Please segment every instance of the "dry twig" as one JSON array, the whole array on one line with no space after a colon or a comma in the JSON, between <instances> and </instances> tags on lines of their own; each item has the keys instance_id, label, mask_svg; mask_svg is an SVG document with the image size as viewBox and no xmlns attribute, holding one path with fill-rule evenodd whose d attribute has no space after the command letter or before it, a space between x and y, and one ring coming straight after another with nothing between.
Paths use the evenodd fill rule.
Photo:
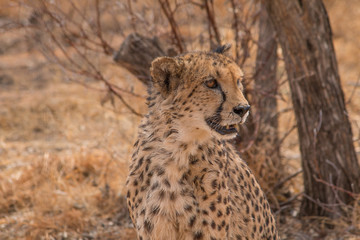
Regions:
<instances>
[{"instance_id":1,"label":"dry twig","mask_svg":"<svg viewBox=\"0 0 360 240\"><path fill-rule=\"evenodd\" d=\"M165 15L170 25L173 36L175 40L176 46L177 46L180 53L184 53L182 52L186 51L186 47L183 40L181 38L181 34L178 27L177 23L174 17L174 12L175 11L171 10L170 4L168 0L158 0Z\"/></svg>"}]
</instances>

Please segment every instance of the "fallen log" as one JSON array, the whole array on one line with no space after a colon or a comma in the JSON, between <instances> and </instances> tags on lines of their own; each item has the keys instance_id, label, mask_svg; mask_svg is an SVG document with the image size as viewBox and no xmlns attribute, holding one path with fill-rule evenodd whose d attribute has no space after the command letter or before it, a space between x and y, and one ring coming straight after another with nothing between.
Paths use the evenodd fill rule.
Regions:
<instances>
[{"instance_id":1,"label":"fallen log","mask_svg":"<svg viewBox=\"0 0 360 240\"><path fill-rule=\"evenodd\" d=\"M152 61L157 57L163 56L167 55L164 49L160 46L160 42L156 37L152 38L145 37L140 35L136 33L132 33L127 37L121 45L118 51L115 53L113 58L115 62L126 69L134 75L143 83L147 86L150 82L150 66Z\"/></svg>"}]
</instances>

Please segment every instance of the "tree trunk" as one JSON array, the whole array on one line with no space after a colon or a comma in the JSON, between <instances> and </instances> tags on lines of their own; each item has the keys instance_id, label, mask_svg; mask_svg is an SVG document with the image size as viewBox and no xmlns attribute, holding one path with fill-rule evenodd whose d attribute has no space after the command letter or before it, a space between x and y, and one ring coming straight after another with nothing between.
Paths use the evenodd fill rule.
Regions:
<instances>
[{"instance_id":1,"label":"tree trunk","mask_svg":"<svg viewBox=\"0 0 360 240\"><path fill-rule=\"evenodd\" d=\"M278 134L277 99L276 101L277 85L276 73L277 67L277 44L275 31L264 8L261 9L259 24L259 32L258 47L256 59L255 77L255 93L261 97L253 99L256 101L257 111L259 118L259 133L257 136L256 142L261 144L264 140L276 147L278 140ZM270 150L279 158L279 148L275 149Z\"/></svg>"},{"instance_id":2,"label":"tree trunk","mask_svg":"<svg viewBox=\"0 0 360 240\"><path fill-rule=\"evenodd\" d=\"M338 217L342 213L342 205L353 203L353 193L360 193L360 171L353 144L351 128L345 106L334 49L332 42L332 34L326 10L321 0L263 0L270 18L278 35L278 39L282 49L291 90L293 104L296 118L301 151L305 193L301 207L301 214L307 215Z\"/></svg>"},{"instance_id":3,"label":"tree trunk","mask_svg":"<svg viewBox=\"0 0 360 240\"><path fill-rule=\"evenodd\" d=\"M259 24L259 30L258 45L254 78L254 97L252 99L252 103L255 107L246 125L247 131L240 135L245 144L252 147L243 153L249 158L248 164L253 170L263 189L268 193L267 196L273 209L277 209L279 205L273 190L276 185L283 176L282 166L278 143L278 128L277 105L276 95L277 93L277 81L276 77L277 65L277 44L275 31L269 19L265 7L261 5ZM257 159L257 161L251 161L251 159Z\"/></svg>"}]
</instances>

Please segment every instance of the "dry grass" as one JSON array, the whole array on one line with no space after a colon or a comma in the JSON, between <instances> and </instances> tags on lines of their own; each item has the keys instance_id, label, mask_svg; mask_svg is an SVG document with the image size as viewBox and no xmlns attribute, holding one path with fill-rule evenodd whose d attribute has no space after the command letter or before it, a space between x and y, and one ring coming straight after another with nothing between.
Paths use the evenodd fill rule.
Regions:
<instances>
[{"instance_id":1,"label":"dry grass","mask_svg":"<svg viewBox=\"0 0 360 240\"><path fill-rule=\"evenodd\" d=\"M5 97L4 106L0 115L0 123L2 131L1 142L0 166L2 173L0 177L0 239L40 239L40 236L45 237L65 235L79 237L83 236L104 238L108 236L115 239L120 236L126 236L126 228L130 227L123 195L123 187L127 172L129 155L139 119L125 114L119 116L108 106L102 106L98 103L100 98L91 99L96 93L87 90L80 86L58 83L55 88L50 86L34 91L28 94L17 95L15 100L11 93Z\"/></svg>"},{"instance_id":2,"label":"dry grass","mask_svg":"<svg viewBox=\"0 0 360 240\"><path fill-rule=\"evenodd\" d=\"M11 76L11 84L4 84L0 96L1 106L0 117L0 239L52 239L52 237L94 239L134 239L134 233L131 227L123 195L125 178L127 174L129 156L135 139L136 128L141 118L132 115L117 102L100 104L105 93L94 91L64 80L64 74L53 65L44 64L45 59L38 57L40 63L34 64L33 58L36 54L22 53L22 62L15 61L20 55L0 56L4 74ZM132 86L132 76L121 70L111 70L114 66L108 66L109 78L121 72L121 76L128 79L129 85L125 82L123 86L135 88L137 92L144 94L145 89L141 86ZM138 111L145 111L144 99L127 96L127 100L134 102ZM98 86L94 81L91 86Z\"/></svg>"},{"instance_id":3,"label":"dry grass","mask_svg":"<svg viewBox=\"0 0 360 240\"><path fill-rule=\"evenodd\" d=\"M116 163L110 156L100 152L86 153L80 152L73 154L69 157L59 157L55 155L46 154L41 158L31 161L29 165L16 175L12 174L13 178L3 182L1 189L3 196L0 202L1 214L6 215L16 213L8 224L13 225L15 231L26 237L30 239L37 239L41 236L64 234L73 234L81 236L85 233L92 234L89 230L98 225L100 220L106 224L113 222L117 225L126 216L125 205L121 193L121 188L126 172L126 163L115 167ZM98 220L97 216L102 216Z\"/></svg>"},{"instance_id":4,"label":"dry grass","mask_svg":"<svg viewBox=\"0 0 360 240\"><path fill-rule=\"evenodd\" d=\"M139 119L128 114L117 114L110 105L100 106L100 95L94 99L97 93L73 84L55 83L55 87L47 86L37 90L21 90L21 95L8 92L2 96L3 107L0 115L1 137L0 166L1 170L0 183L0 239L36 239L65 236L94 238L125 239L133 237L128 218L123 195L130 151Z\"/></svg>"},{"instance_id":5,"label":"dry grass","mask_svg":"<svg viewBox=\"0 0 360 240\"><path fill-rule=\"evenodd\" d=\"M133 115L119 101L101 103L106 94L66 81L67 75L58 66L49 63L36 48L36 41L25 40L28 32L19 29L1 33L0 44L0 239L136 239L127 212L123 196L125 180L131 152L140 118ZM259 180L269 194L271 200L281 212L278 216L281 232L285 239L308 239L312 236L318 239L336 239L341 236L345 239L359 239L360 219L360 207L357 205L350 209L347 219L316 219L319 224L313 224L313 219L299 219L295 217L298 213L299 198L294 200L286 209L282 209L281 202L287 201L286 195L294 196L302 192L301 175L285 183L285 192L272 192L272 187L285 175L290 175L300 169L300 159L296 131L293 131L283 144L281 149L285 172L278 172L278 166L269 164L261 149L248 157L255 173L267 180ZM360 111L358 83L360 64L357 57L360 53L360 33L359 4L357 0L341 1L326 1L334 33L334 41L338 59L341 78L347 100L352 99L347 105L355 139L360 139ZM140 95L145 95L145 89L133 76L111 63L111 58L99 57L98 62L106 78L126 89L132 89ZM7 8L1 6L8 6L7 1L0 0L0 20L10 17L29 17L27 9ZM294 117L291 111L280 116L280 137L284 136L294 123ZM146 109L144 99L129 95L123 95L138 112L144 113ZM279 100L280 110L291 107L289 88L285 86L279 90L286 101ZM188 28L182 26L181 30L189 38L201 28L195 25ZM220 32L229 40L232 36L229 26L220 22ZM112 36L114 46L118 46L123 37ZM87 78L90 87L98 87L103 85ZM327 223L335 226L333 232L326 228ZM358 154L360 151L360 145L358 140L355 144ZM113 26L105 24L105 29L111 30ZM121 21L128 20L122 15Z\"/></svg>"}]
</instances>

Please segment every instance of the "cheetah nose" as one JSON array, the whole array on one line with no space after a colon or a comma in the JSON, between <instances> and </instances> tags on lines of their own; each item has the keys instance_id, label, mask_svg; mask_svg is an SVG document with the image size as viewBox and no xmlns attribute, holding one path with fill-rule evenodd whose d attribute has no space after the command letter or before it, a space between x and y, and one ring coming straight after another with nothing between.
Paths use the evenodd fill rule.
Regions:
<instances>
[{"instance_id":1,"label":"cheetah nose","mask_svg":"<svg viewBox=\"0 0 360 240\"><path fill-rule=\"evenodd\" d=\"M250 105L239 105L233 108L233 112L240 116L241 117L242 117L249 111L250 107Z\"/></svg>"}]
</instances>

